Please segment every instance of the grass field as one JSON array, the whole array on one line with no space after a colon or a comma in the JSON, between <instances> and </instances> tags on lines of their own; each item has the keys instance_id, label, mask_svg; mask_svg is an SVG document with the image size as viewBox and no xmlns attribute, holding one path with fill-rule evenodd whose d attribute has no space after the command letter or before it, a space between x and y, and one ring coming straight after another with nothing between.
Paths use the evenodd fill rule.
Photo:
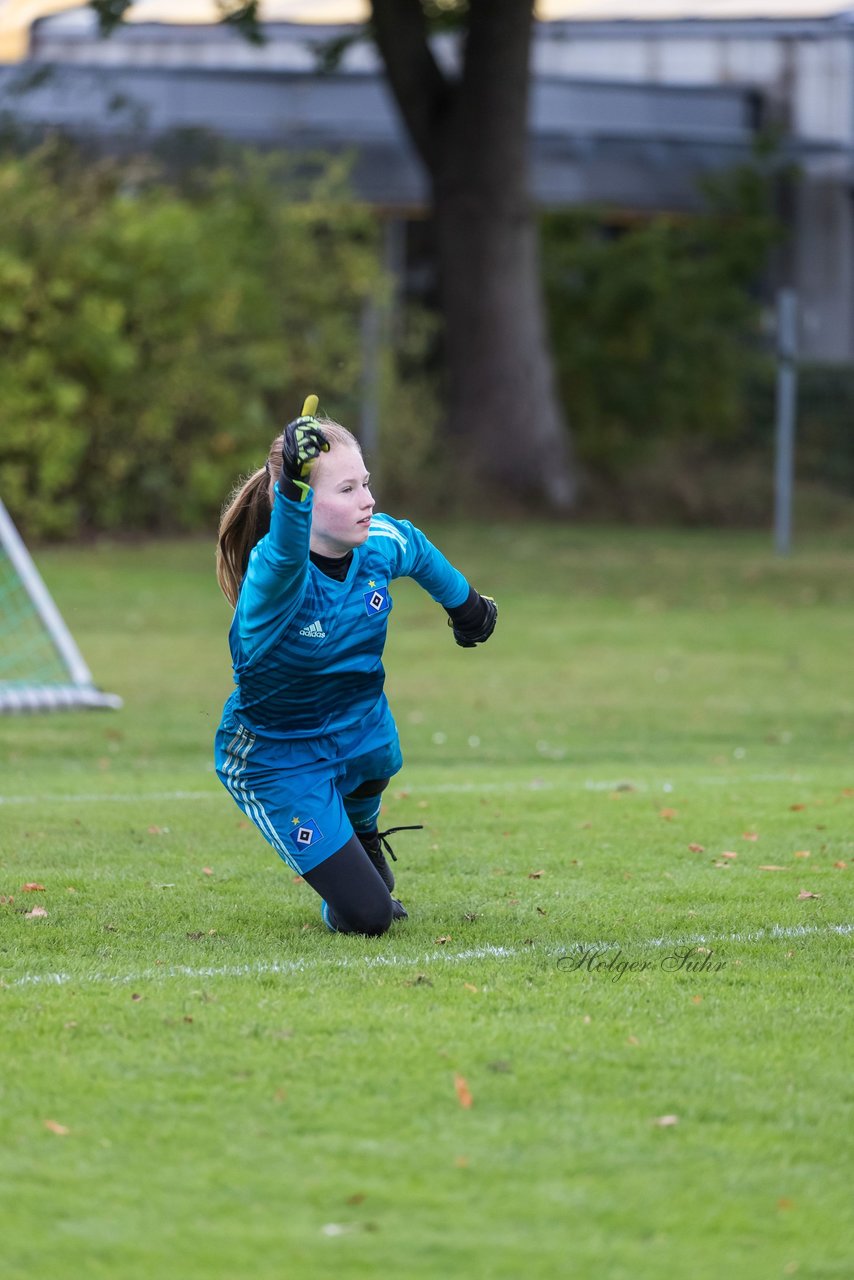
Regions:
<instances>
[{"instance_id":1,"label":"grass field","mask_svg":"<svg viewBox=\"0 0 854 1280\"><path fill-rule=\"evenodd\" d=\"M211 546L185 543L45 552L39 564L101 685L125 697L123 712L0 720L0 1003L3 1069L0 1114L0 1272L5 1280L291 1277L577 1277L583 1280L851 1277L854 1264L851 948L854 919L854 542L810 542L780 563L759 536L498 527L430 531L471 579L501 602L499 631L483 649L458 650L438 608L409 583L398 584L386 669L407 763L386 794L384 824L424 823L397 838L399 892L411 915L381 940L330 935L321 925L317 903L233 807L211 770L211 739L229 683L226 607L213 584Z\"/></svg>"}]
</instances>

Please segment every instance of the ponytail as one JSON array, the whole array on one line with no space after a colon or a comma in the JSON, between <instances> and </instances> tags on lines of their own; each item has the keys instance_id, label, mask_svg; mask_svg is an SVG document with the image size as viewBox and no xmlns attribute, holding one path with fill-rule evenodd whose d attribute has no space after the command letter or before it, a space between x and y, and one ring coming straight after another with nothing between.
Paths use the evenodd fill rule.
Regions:
<instances>
[{"instance_id":1,"label":"ponytail","mask_svg":"<svg viewBox=\"0 0 854 1280\"><path fill-rule=\"evenodd\" d=\"M216 561L217 578L221 589L232 606L236 606L241 584L246 571L251 550L269 531L271 518L270 477L265 466L255 472L234 490L223 512L219 528Z\"/></svg>"}]
</instances>

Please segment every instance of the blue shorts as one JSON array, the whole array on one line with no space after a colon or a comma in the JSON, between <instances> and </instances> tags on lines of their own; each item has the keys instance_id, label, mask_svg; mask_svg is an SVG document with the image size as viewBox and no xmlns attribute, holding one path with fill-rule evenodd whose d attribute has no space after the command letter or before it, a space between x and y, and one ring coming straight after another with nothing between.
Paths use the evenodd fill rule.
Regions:
<instances>
[{"instance_id":1,"label":"blue shorts","mask_svg":"<svg viewBox=\"0 0 854 1280\"><path fill-rule=\"evenodd\" d=\"M387 711L381 725L367 736L361 731L323 738L324 758L318 760L317 741L276 743L260 738L235 719L226 716L216 735L215 760L217 774L242 811L250 818L288 866L303 875L337 852L354 834L343 801L364 782L392 777L403 765L396 725Z\"/></svg>"}]
</instances>

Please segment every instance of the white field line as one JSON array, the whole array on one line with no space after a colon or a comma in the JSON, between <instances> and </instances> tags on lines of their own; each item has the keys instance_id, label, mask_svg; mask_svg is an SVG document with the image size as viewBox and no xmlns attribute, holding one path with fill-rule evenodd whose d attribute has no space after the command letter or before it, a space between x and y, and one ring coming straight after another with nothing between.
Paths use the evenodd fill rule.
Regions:
<instances>
[{"instance_id":1,"label":"white field line","mask_svg":"<svg viewBox=\"0 0 854 1280\"><path fill-rule=\"evenodd\" d=\"M547 791L580 791L609 792L623 790L676 792L677 785L666 780L653 784L625 779L575 781L566 778L558 782L534 779L524 783L480 783L402 784L402 790L412 796L427 794L508 794ZM128 793L105 793L0 795L0 805L42 805L46 803L76 804L154 802L194 802L227 799L225 789L181 790ZM710 786L739 785L773 782L800 784L806 781L800 774L778 773L743 775L739 777L708 776L690 779L690 785Z\"/></svg>"},{"instance_id":2,"label":"white field line","mask_svg":"<svg viewBox=\"0 0 854 1280\"><path fill-rule=\"evenodd\" d=\"M96 972L82 975L59 972L40 974L25 974L6 983L0 978L0 987L10 988L37 985L64 985L75 983L135 984L178 977L209 978L296 974L316 970L341 969L364 969L438 964L452 965L489 958L502 959L534 954L557 957L573 954L621 949L624 944L613 940L602 940L595 942L573 942L561 947L556 945L517 947L487 945L456 952L437 950L417 956L393 955L366 956L358 958L329 956L325 958L211 967L177 966L154 968L123 975L113 975ZM854 924L774 926L754 931L723 934L697 934L679 938L656 937L627 944L633 949L679 948L709 944L744 943L835 935L845 937L854 936Z\"/></svg>"}]
</instances>

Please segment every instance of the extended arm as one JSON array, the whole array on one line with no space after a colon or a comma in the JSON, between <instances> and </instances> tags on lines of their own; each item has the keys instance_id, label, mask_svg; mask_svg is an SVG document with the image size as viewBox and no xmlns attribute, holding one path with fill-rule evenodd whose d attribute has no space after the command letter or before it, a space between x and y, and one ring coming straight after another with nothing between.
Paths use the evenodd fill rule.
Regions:
<instances>
[{"instance_id":1,"label":"extended arm","mask_svg":"<svg viewBox=\"0 0 854 1280\"><path fill-rule=\"evenodd\" d=\"M446 609L457 643L463 647L471 647L488 639L495 627L498 609L493 599L479 594L463 576L421 532L407 521L394 521L387 515L376 516L371 530L382 531L395 542L395 550L399 560L396 576L410 576Z\"/></svg>"}]
</instances>

